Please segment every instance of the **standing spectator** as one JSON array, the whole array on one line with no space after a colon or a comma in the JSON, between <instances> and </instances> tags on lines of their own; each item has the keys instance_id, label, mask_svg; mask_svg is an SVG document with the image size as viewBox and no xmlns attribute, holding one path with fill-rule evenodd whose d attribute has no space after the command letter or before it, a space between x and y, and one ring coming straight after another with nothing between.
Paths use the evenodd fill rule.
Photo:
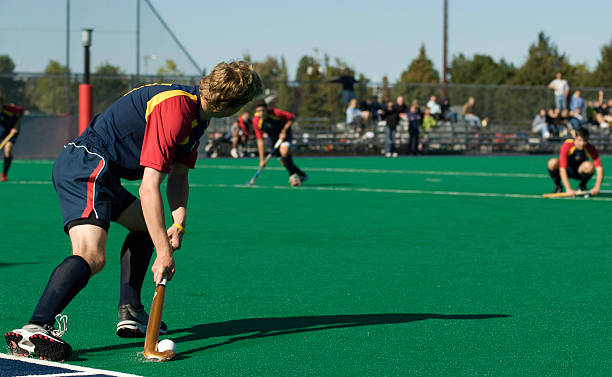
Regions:
<instances>
[{"instance_id":1,"label":"standing spectator","mask_svg":"<svg viewBox=\"0 0 612 377\"><path fill-rule=\"evenodd\" d=\"M342 93L342 102L345 107L351 100L356 98L354 90L354 84L359 83L359 81L354 79L353 75L349 68L345 68L341 77L328 81L331 83L341 83L343 88Z\"/></svg>"},{"instance_id":2,"label":"standing spectator","mask_svg":"<svg viewBox=\"0 0 612 377\"><path fill-rule=\"evenodd\" d=\"M570 100L570 111L573 112L578 108L581 114L582 113L583 113L585 109L585 103L583 97L581 96L581 92L578 88L572 96Z\"/></svg>"},{"instance_id":3,"label":"standing spectator","mask_svg":"<svg viewBox=\"0 0 612 377\"><path fill-rule=\"evenodd\" d=\"M13 157L12 152L13 146L17 139L19 131L19 127L24 114L24 108L11 104L5 105L4 95L0 91L0 141L2 141L12 133L13 135L4 147L4 165L2 173L0 175L0 181L4 182L8 180L7 176Z\"/></svg>"},{"instance_id":4,"label":"standing spectator","mask_svg":"<svg viewBox=\"0 0 612 377\"><path fill-rule=\"evenodd\" d=\"M420 129L422 122L422 116L419 112L417 107L414 103L410 108L410 112L407 114L409 135L409 143L408 154L418 155L418 145Z\"/></svg>"},{"instance_id":5,"label":"standing spectator","mask_svg":"<svg viewBox=\"0 0 612 377\"><path fill-rule=\"evenodd\" d=\"M392 101L388 101L386 108L382 112L382 118L386 123L384 131L385 133L385 138L384 151L386 157L397 157L398 155L395 149L395 141L398 136L397 125L399 124L400 114L398 107Z\"/></svg>"},{"instance_id":6,"label":"standing spectator","mask_svg":"<svg viewBox=\"0 0 612 377\"><path fill-rule=\"evenodd\" d=\"M441 119L442 114L442 110L440 105L438 104L436 100L436 96L431 96L429 100L426 105L429 110L432 117L437 120Z\"/></svg>"},{"instance_id":7,"label":"standing spectator","mask_svg":"<svg viewBox=\"0 0 612 377\"><path fill-rule=\"evenodd\" d=\"M232 145L232 149L230 150L230 154L233 158L244 157L244 151L246 148L247 140L250 135L250 131L252 127L250 116L249 112L243 112L236 122L235 121L232 127L232 139L231 137Z\"/></svg>"},{"instance_id":8,"label":"standing spectator","mask_svg":"<svg viewBox=\"0 0 612 377\"><path fill-rule=\"evenodd\" d=\"M532 123L532 131L535 132L540 132L541 134L542 139L546 139L549 137L549 133L548 126L546 119L546 111L543 107L535 117Z\"/></svg>"},{"instance_id":9,"label":"standing spectator","mask_svg":"<svg viewBox=\"0 0 612 377\"><path fill-rule=\"evenodd\" d=\"M569 92L569 86L567 81L563 79L561 72L556 73L556 78L549 83L548 88L553 89L555 97L555 107L560 110L567 108L567 99Z\"/></svg>"},{"instance_id":10,"label":"standing spectator","mask_svg":"<svg viewBox=\"0 0 612 377\"><path fill-rule=\"evenodd\" d=\"M481 123L481 122L480 118L476 115L474 113L474 109L475 101L474 97L470 97L466 103L463 107L463 111L462 109L464 119L469 123L471 127L479 127Z\"/></svg>"}]
</instances>

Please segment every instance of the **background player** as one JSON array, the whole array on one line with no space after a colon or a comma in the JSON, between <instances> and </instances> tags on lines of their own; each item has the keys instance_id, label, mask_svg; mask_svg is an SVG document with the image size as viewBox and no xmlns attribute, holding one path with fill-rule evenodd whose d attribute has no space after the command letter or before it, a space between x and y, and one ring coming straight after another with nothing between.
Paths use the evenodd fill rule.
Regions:
<instances>
[{"instance_id":1,"label":"background player","mask_svg":"<svg viewBox=\"0 0 612 377\"><path fill-rule=\"evenodd\" d=\"M566 192L572 196L576 196L568 178L572 178L580 181L578 188L579 191L587 191L586 185L592 176L595 170L597 173L595 185L590 191L590 195L599 195L604 174L603 167L596 149L592 144L588 143L589 133L586 128L581 128L576 131L576 135L575 139L568 139L562 144L559 159L555 158L551 158L548 163L548 170L555 184L555 193L563 191L562 182ZM592 162L588 160L592 158Z\"/></svg>"},{"instance_id":2,"label":"background player","mask_svg":"<svg viewBox=\"0 0 612 377\"><path fill-rule=\"evenodd\" d=\"M4 335L12 353L52 360L65 360L71 355L71 347L60 338L66 329L60 313L87 284L91 276L101 271L105 264L105 249L108 229L112 220L130 229L121 251L121 275L118 335L124 337L145 336L148 318L140 301L141 287L155 246L156 257L151 269L157 284L165 277L170 280L175 273L174 250L180 249L186 222L186 208L189 190L188 173L195 165L199 140L213 117L226 117L236 112L262 90L261 80L251 65L245 62L219 63L209 75L202 78L199 87L168 84L151 84L136 88L115 102L101 114L96 115L82 135L66 145L54 164L53 181L60 200L65 230L72 242L72 254L59 264L53 272L28 324ZM167 197L173 223L167 230L160 187L167 174ZM121 179L142 180L139 190L140 201L120 185ZM56 319L59 323L59 329L52 328Z\"/></svg>"},{"instance_id":3,"label":"background player","mask_svg":"<svg viewBox=\"0 0 612 377\"><path fill-rule=\"evenodd\" d=\"M280 160L283 166L287 169L289 176L289 183L293 186L299 186L307 179L307 175L295 165L289 149L291 144L292 136L291 127L295 118L295 114L278 109L274 106L276 102L276 98L269 98L269 105L263 100L257 102L255 112L253 119L253 126L256 138L260 161L259 165L264 168L266 164L264 155L265 153L264 149L263 132L267 133L269 144L272 148L279 139L283 140L276 154L280 156Z\"/></svg>"},{"instance_id":4,"label":"background player","mask_svg":"<svg viewBox=\"0 0 612 377\"><path fill-rule=\"evenodd\" d=\"M4 147L4 162L3 171L0 175L0 181L7 181L8 172L13 158L12 151L14 144L17 139L19 131L19 127L24 114L24 108L11 104L5 104L5 100L3 95L0 91L0 141L4 140L12 131L15 135L10 138L8 143Z\"/></svg>"}]
</instances>

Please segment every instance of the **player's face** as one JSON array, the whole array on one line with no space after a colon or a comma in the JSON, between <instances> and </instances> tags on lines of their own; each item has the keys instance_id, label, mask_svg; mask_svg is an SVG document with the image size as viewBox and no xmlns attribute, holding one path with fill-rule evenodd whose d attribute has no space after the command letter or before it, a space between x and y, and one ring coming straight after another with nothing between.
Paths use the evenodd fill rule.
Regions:
<instances>
[{"instance_id":1,"label":"player's face","mask_svg":"<svg viewBox=\"0 0 612 377\"><path fill-rule=\"evenodd\" d=\"M255 110L255 115L261 118L263 116L265 109L266 108L262 106L258 106Z\"/></svg>"},{"instance_id":2,"label":"player's face","mask_svg":"<svg viewBox=\"0 0 612 377\"><path fill-rule=\"evenodd\" d=\"M214 118L221 118L228 117L236 113L242 106L237 106L237 107L229 109L216 112L211 116Z\"/></svg>"},{"instance_id":3,"label":"player's face","mask_svg":"<svg viewBox=\"0 0 612 377\"><path fill-rule=\"evenodd\" d=\"M585 146L586 142L586 140L580 136L577 136L574 141L574 143L575 147L579 150L583 150Z\"/></svg>"}]
</instances>

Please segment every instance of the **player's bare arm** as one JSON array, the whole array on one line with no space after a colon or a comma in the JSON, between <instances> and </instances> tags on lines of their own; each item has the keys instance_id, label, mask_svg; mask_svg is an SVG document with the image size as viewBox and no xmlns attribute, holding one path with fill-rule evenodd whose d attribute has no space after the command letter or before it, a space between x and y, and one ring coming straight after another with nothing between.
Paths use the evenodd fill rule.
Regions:
<instances>
[{"instance_id":1,"label":"player's bare arm","mask_svg":"<svg viewBox=\"0 0 612 377\"><path fill-rule=\"evenodd\" d=\"M175 250L180 249L186 224L186 210L189 193L188 177L189 169L187 166L181 163L175 163L171 171L168 176L167 187L167 196L171 212L173 223L167 230L167 235L171 245Z\"/></svg>"},{"instance_id":2,"label":"player's bare arm","mask_svg":"<svg viewBox=\"0 0 612 377\"><path fill-rule=\"evenodd\" d=\"M288 120L282 129L279 135L279 138L284 140L285 138L286 140L286 133L288 129L292 126L293 122L293 120Z\"/></svg>"},{"instance_id":3,"label":"player's bare arm","mask_svg":"<svg viewBox=\"0 0 612 377\"><path fill-rule=\"evenodd\" d=\"M595 166L596 174L596 181L594 187L590 190L591 194L591 195L595 196L599 194L601 189L601 185L603 181L604 175L604 173L603 166L597 166L596 168Z\"/></svg>"},{"instance_id":4,"label":"player's bare arm","mask_svg":"<svg viewBox=\"0 0 612 377\"><path fill-rule=\"evenodd\" d=\"M156 257L151 269L154 275L154 279L156 283L160 283L164 276L170 281L174 273L174 264L173 251L168 238L165 223L163 202L160 187L165 177L164 173L148 167L145 168L139 191L143 213L148 230L156 250Z\"/></svg>"}]
</instances>

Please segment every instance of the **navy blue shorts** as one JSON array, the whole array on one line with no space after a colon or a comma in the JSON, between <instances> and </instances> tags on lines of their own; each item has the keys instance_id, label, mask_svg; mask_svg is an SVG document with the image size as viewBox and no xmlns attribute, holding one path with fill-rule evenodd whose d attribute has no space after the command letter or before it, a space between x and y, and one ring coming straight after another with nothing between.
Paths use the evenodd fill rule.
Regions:
<instances>
[{"instance_id":1,"label":"navy blue shorts","mask_svg":"<svg viewBox=\"0 0 612 377\"><path fill-rule=\"evenodd\" d=\"M280 130L272 130L269 132L267 132L268 136L268 144L271 150L273 149L275 145L279 138L280 132ZM290 127L286 132L286 137L284 141L284 142L288 142L290 145L292 141L292 131ZM280 152L281 151L277 150L274 152L274 156L276 157L280 156Z\"/></svg>"},{"instance_id":2,"label":"navy blue shorts","mask_svg":"<svg viewBox=\"0 0 612 377\"><path fill-rule=\"evenodd\" d=\"M87 141L87 138L79 138L74 142L68 143L60 153L53 166L53 183L59 198L63 219L64 230L67 234L72 226L83 224L93 224L108 230L111 221L115 221L136 198L121 185L120 177L115 173L112 164L108 163L103 151Z\"/></svg>"},{"instance_id":3,"label":"navy blue shorts","mask_svg":"<svg viewBox=\"0 0 612 377\"><path fill-rule=\"evenodd\" d=\"M13 128L8 128L0 127L0 142L2 142L3 141L5 137L7 137L12 129ZM18 138L19 132L14 135L10 140L8 141L14 144Z\"/></svg>"}]
</instances>

